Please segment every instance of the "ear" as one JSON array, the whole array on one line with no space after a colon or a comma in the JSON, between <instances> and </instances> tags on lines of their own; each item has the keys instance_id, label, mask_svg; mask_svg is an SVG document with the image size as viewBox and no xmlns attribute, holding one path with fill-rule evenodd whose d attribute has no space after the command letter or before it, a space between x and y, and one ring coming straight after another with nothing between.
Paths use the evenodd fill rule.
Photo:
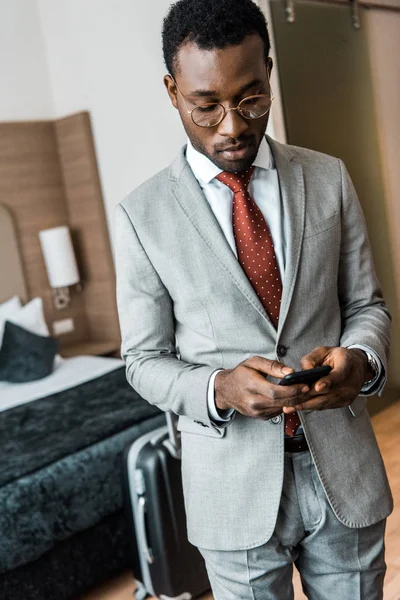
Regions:
<instances>
[{"instance_id":1,"label":"ear","mask_svg":"<svg viewBox=\"0 0 400 600\"><path fill-rule=\"evenodd\" d=\"M178 108L177 99L177 89L174 80L170 74L166 74L164 78L164 84L167 90L167 92L170 98L171 102L176 109Z\"/></svg>"},{"instance_id":2,"label":"ear","mask_svg":"<svg viewBox=\"0 0 400 600\"><path fill-rule=\"evenodd\" d=\"M270 78L271 73L273 66L273 61L271 57L268 57L267 62L267 67L268 77Z\"/></svg>"}]
</instances>

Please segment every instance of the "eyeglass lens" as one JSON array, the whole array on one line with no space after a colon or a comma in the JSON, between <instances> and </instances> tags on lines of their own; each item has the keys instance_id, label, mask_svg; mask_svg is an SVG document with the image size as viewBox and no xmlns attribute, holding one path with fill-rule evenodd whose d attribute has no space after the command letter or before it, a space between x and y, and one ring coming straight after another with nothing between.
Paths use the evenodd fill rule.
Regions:
<instances>
[{"instance_id":1,"label":"eyeglass lens","mask_svg":"<svg viewBox=\"0 0 400 600\"><path fill-rule=\"evenodd\" d=\"M256 119L265 115L271 107L271 98L267 95L261 95L243 99L237 108L238 111L241 116L247 119ZM216 125L225 117L225 110L223 105L215 103L208 105L196 107L192 112L192 118L195 124L204 127L211 127Z\"/></svg>"}]
</instances>

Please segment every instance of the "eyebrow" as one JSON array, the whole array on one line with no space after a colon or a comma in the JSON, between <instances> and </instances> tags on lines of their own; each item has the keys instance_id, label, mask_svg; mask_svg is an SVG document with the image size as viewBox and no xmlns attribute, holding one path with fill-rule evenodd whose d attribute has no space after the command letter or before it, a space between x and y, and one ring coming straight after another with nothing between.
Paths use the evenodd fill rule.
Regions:
<instances>
[{"instance_id":1,"label":"eyebrow","mask_svg":"<svg viewBox=\"0 0 400 600\"><path fill-rule=\"evenodd\" d=\"M200 89L187 93L188 96L197 97L218 97L218 92L215 90L205 90ZM256 85L263 83L260 79L256 79L241 87L235 97L239 96Z\"/></svg>"}]
</instances>

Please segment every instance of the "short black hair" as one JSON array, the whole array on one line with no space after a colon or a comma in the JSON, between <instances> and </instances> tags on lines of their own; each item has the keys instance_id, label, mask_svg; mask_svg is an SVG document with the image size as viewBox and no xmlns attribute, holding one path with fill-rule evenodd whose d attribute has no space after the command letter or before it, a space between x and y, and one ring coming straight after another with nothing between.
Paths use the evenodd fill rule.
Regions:
<instances>
[{"instance_id":1,"label":"short black hair","mask_svg":"<svg viewBox=\"0 0 400 600\"><path fill-rule=\"evenodd\" d=\"M199 48L208 50L216 48L220 49L227 46L240 44L246 36L255 33L260 36L264 44L264 53L266 63L269 55L270 43L266 20L260 8L251 0L177 0L171 7L163 23L162 40L164 59L168 72L173 75L177 67L177 58L180 47L187 42L194 42Z\"/></svg>"}]
</instances>

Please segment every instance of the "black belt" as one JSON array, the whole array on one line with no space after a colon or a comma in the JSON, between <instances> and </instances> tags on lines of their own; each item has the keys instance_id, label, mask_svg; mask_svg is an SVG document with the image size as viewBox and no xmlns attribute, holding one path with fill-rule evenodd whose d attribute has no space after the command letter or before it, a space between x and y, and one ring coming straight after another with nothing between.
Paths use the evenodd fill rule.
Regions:
<instances>
[{"instance_id":1,"label":"black belt","mask_svg":"<svg viewBox=\"0 0 400 600\"><path fill-rule=\"evenodd\" d=\"M301 435L297 435L292 437L284 437L284 448L285 452L292 452L290 453L303 452L309 450L307 442L305 437L302 433Z\"/></svg>"}]
</instances>

